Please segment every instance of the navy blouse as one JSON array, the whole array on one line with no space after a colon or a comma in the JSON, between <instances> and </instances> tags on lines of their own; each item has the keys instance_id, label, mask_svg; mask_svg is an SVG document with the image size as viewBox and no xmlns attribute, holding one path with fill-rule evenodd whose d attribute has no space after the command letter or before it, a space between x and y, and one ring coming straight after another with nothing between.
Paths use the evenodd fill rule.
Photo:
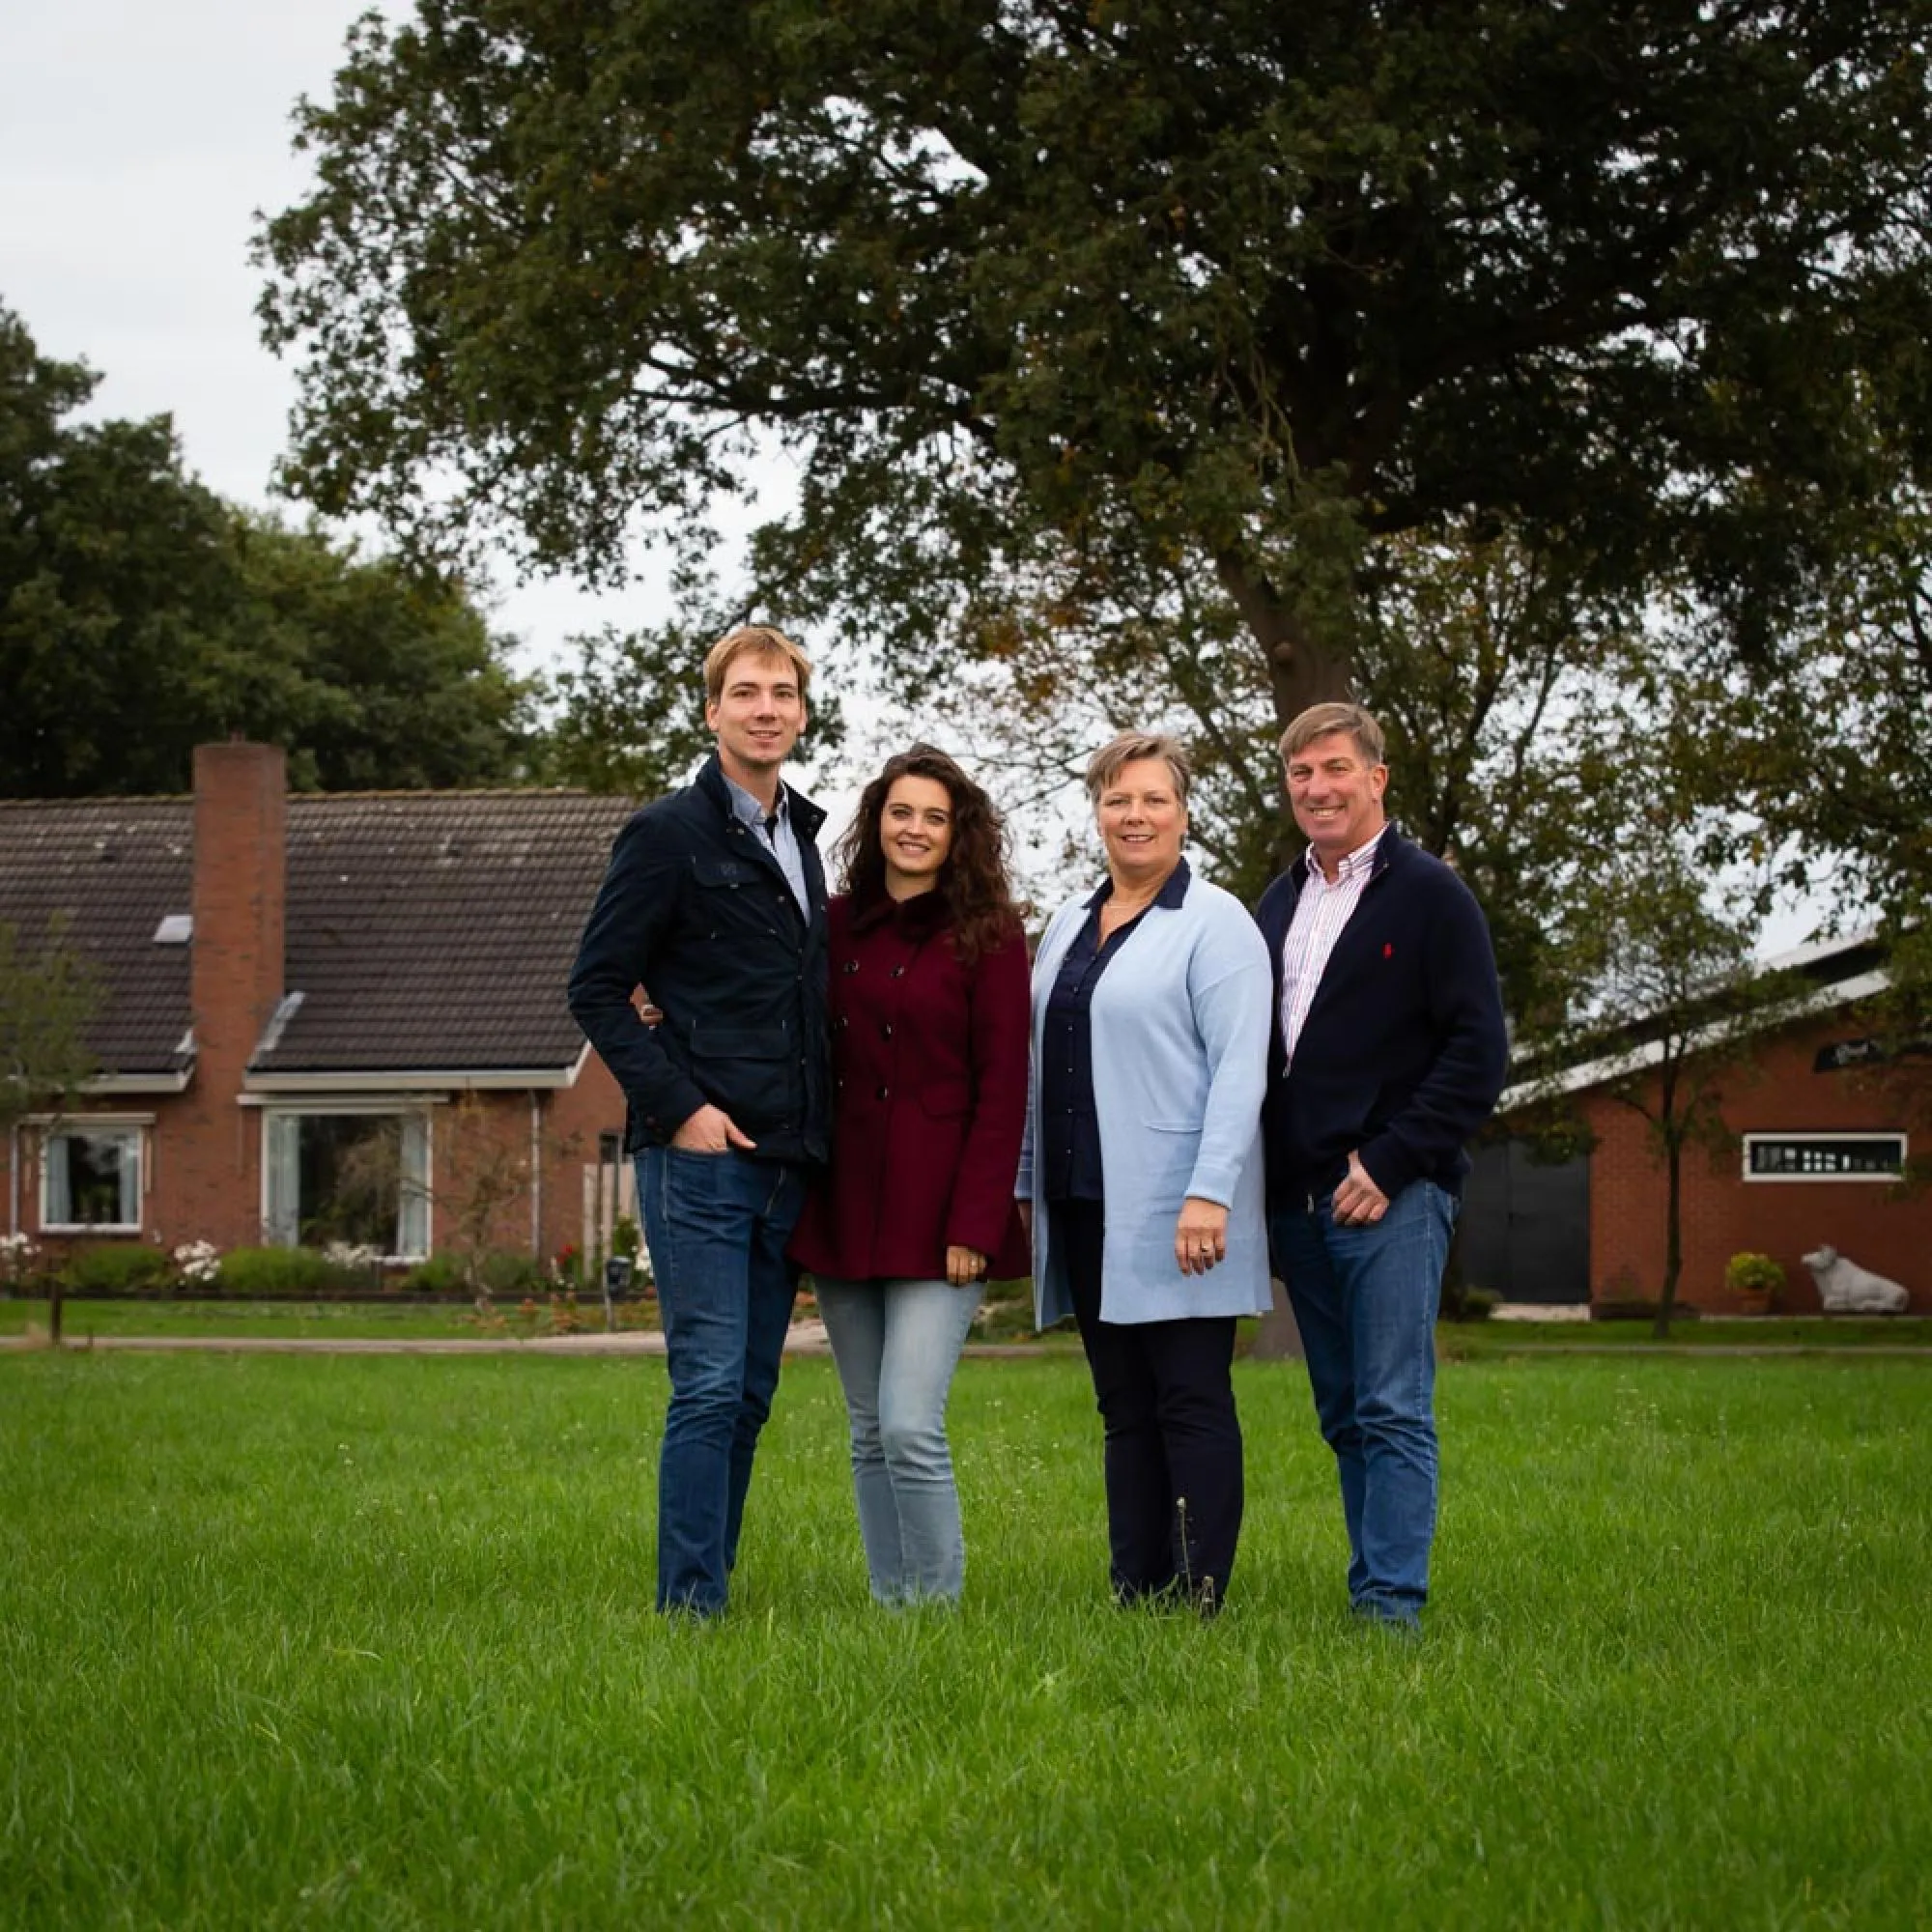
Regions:
<instances>
[{"instance_id":1,"label":"navy blouse","mask_svg":"<svg viewBox=\"0 0 1932 1932\"><path fill-rule=\"evenodd\" d=\"M1041 1146L1037 1151L1043 1199L1101 1202L1104 1198L1099 1132L1093 1087L1091 1003L1105 968L1154 905L1174 909L1183 905L1190 873L1184 857L1150 906L1100 943L1099 909L1113 892L1112 880L1103 883L1087 901L1089 917L1065 957L1046 1005L1041 1046Z\"/></svg>"}]
</instances>

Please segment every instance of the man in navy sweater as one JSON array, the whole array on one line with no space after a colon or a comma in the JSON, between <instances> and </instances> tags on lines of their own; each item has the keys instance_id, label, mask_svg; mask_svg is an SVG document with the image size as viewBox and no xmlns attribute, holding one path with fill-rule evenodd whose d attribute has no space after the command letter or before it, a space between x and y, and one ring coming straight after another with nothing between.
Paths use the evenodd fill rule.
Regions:
<instances>
[{"instance_id":1,"label":"man in navy sweater","mask_svg":"<svg viewBox=\"0 0 1932 1932\"><path fill-rule=\"evenodd\" d=\"M1468 1163L1463 1147L1492 1109L1504 1081L1508 1054L1492 949L1480 908L1455 872L1388 825L1382 803L1388 776L1380 726L1359 706L1327 702L1302 712L1280 743L1291 804L1309 848L1266 892L1256 913L1273 962L1277 999L1264 1118L1271 1254L1298 1320L1321 1432L1336 1455L1350 1551L1349 1593L1356 1615L1407 1633L1420 1629L1437 1500L1437 1443L1433 1410L1434 1327L1450 1236Z\"/></svg>"}]
</instances>

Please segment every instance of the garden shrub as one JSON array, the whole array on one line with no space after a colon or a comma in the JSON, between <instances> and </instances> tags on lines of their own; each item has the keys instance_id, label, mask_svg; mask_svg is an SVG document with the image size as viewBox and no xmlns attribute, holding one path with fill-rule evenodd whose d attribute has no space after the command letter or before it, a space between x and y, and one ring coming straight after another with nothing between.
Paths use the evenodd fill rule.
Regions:
<instances>
[{"instance_id":1,"label":"garden shrub","mask_svg":"<svg viewBox=\"0 0 1932 1932\"><path fill-rule=\"evenodd\" d=\"M1463 1290L1458 1309L1453 1319L1463 1321L1489 1321L1502 1300L1500 1294L1493 1291L1478 1287L1469 1287Z\"/></svg>"},{"instance_id":2,"label":"garden shrub","mask_svg":"<svg viewBox=\"0 0 1932 1932\"><path fill-rule=\"evenodd\" d=\"M231 1250L220 1262L219 1284L222 1294L246 1298L285 1296L327 1296L348 1291L366 1291L372 1283L368 1268L345 1265L311 1248L247 1247Z\"/></svg>"},{"instance_id":3,"label":"garden shrub","mask_svg":"<svg viewBox=\"0 0 1932 1932\"><path fill-rule=\"evenodd\" d=\"M497 1250L485 1255L478 1271L482 1287L492 1295L520 1298L548 1293L553 1285L542 1262L532 1255L512 1250Z\"/></svg>"},{"instance_id":4,"label":"garden shrub","mask_svg":"<svg viewBox=\"0 0 1932 1932\"><path fill-rule=\"evenodd\" d=\"M110 1296L164 1293L172 1283L172 1264L165 1251L136 1242L97 1244L73 1250L58 1269L64 1287L70 1293Z\"/></svg>"},{"instance_id":5,"label":"garden shrub","mask_svg":"<svg viewBox=\"0 0 1932 1932\"><path fill-rule=\"evenodd\" d=\"M1770 1255L1756 1251L1747 1251L1732 1255L1725 1267L1725 1287L1736 1294L1758 1294L1773 1298L1781 1293L1786 1282L1782 1265Z\"/></svg>"},{"instance_id":6,"label":"garden shrub","mask_svg":"<svg viewBox=\"0 0 1932 1932\"><path fill-rule=\"evenodd\" d=\"M406 1293L427 1296L458 1296L467 1292L466 1274L461 1260L449 1254L433 1254L412 1267L404 1278L402 1288Z\"/></svg>"}]
</instances>

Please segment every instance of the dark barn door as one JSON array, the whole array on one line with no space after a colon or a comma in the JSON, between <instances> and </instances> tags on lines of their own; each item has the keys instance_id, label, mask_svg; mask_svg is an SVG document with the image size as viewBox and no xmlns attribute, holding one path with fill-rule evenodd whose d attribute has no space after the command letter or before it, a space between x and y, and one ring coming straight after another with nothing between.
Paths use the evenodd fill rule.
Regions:
<instances>
[{"instance_id":1,"label":"dark barn door","mask_svg":"<svg viewBox=\"0 0 1932 1932\"><path fill-rule=\"evenodd\" d=\"M1467 1286L1492 1290L1506 1301L1549 1304L1582 1304L1589 1300L1589 1175L1587 1155L1558 1165L1532 1162L1525 1142L1512 1141L1478 1148L1465 1188L1461 1223L1463 1278Z\"/></svg>"}]
</instances>

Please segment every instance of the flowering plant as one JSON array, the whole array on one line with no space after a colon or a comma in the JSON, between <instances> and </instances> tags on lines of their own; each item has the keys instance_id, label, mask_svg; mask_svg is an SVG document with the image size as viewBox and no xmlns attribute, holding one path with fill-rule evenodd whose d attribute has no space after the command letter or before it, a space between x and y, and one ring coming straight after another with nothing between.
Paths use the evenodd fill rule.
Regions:
<instances>
[{"instance_id":1,"label":"flowering plant","mask_svg":"<svg viewBox=\"0 0 1932 1932\"><path fill-rule=\"evenodd\" d=\"M368 1269L380 1264L384 1258L384 1250L374 1245L352 1243L338 1240L327 1243L323 1250L325 1260L334 1266L350 1269Z\"/></svg>"},{"instance_id":2,"label":"flowering plant","mask_svg":"<svg viewBox=\"0 0 1932 1932\"><path fill-rule=\"evenodd\" d=\"M41 1252L37 1243L24 1231L0 1236L0 1282L10 1285L22 1280L32 1271Z\"/></svg>"},{"instance_id":3,"label":"flowering plant","mask_svg":"<svg viewBox=\"0 0 1932 1932\"><path fill-rule=\"evenodd\" d=\"M172 1250L172 1260L176 1269L185 1282L199 1286L211 1284L219 1276L219 1252L213 1243L205 1239L196 1239L179 1245Z\"/></svg>"}]
</instances>

